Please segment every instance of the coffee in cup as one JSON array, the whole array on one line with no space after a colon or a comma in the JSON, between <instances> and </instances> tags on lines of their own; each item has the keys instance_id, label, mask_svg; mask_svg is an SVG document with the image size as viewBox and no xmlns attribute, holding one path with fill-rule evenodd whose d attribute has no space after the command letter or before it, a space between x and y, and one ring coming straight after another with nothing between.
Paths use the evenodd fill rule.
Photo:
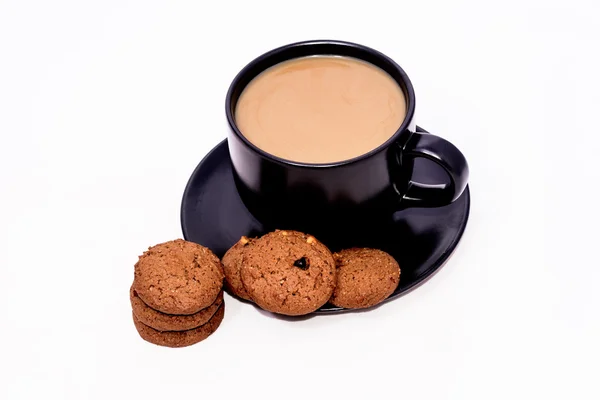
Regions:
<instances>
[{"instance_id":1,"label":"coffee in cup","mask_svg":"<svg viewBox=\"0 0 600 400\"><path fill-rule=\"evenodd\" d=\"M390 75L375 65L353 57L321 55L296 58L279 63L267 69L254 78L244 89L238 100L235 112L236 123L243 135L253 144L267 153L286 160L314 164L338 162L358 157L375 149L392 137L400 127L406 116L406 99L400 86Z\"/></svg>"}]
</instances>

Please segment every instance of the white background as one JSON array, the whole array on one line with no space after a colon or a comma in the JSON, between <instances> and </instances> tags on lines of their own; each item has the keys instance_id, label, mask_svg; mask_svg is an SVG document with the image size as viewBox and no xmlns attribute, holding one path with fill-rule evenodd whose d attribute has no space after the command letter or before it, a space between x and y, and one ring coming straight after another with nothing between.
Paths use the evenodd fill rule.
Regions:
<instances>
[{"instance_id":1,"label":"white background","mask_svg":"<svg viewBox=\"0 0 600 400\"><path fill-rule=\"evenodd\" d=\"M473 399L600 398L600 283L598 194L600 135L598 116L600 105L599 5L597 1L375 1L223 2L177 1L0 1L0 399L224 398L301 399L332 398ZM343 39L369 45L393 57L410 75L417 93L417 124L452 141L466 154L471 166L472 214L463 242L442 271L417 291L370 312L316 318L295 322L273 318L227 296L227 312L219 331L203 343L184 349L161 348L141 341L132 324L128 293L137 256L152 244L180 237L179 208L184 185L200 159L227 135L223 99L231 79L247 62L267 50L293 41L320 38Z\"/></svg>"}]
</instances>

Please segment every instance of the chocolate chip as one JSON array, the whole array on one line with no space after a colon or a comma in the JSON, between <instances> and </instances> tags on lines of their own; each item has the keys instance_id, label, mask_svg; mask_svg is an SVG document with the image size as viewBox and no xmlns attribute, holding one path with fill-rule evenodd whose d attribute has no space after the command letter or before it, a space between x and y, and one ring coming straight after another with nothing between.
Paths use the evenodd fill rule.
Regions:
<instances>
[{"instance_id":1,"label":"chocolate chip","mask_svg":"<svg viewBox=\"0 0 600 400\"><path fill-rule=\"evenodd\" d=\"M306 257L302 257L294 262L294 266L304 270L308 269L309 265L309 261Z\"/></svg>"}]
</instances>

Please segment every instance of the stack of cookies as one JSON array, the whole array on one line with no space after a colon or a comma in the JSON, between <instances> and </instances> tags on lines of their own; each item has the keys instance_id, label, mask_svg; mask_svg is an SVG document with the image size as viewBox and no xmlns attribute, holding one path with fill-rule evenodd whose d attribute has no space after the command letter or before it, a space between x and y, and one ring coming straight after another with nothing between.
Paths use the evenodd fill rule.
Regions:
<instances>
[{"instance_id":1,"label":"stack of cookies","mask_svg":"<svg viewBox=\"0 0 600 400\"><path fill-rule=\"evenodd\" d=\"M304 315L315 311L328 302L334 305L345 308L367 308L379 304L393 293L399 284L400 268L394 258L381 250L358 248L344 250L334 254L323 244L314 237L300 232L279 230L267 234L257 239L242 237L225 255L222 260L225 274L226 286L229 292L243 299L251 301L267 311L287 315Z\"/></svg>"},{"instance_id":2,"label":"stack of cookies","mask_svg":"<svg viewBox=\"0 0 600 400\"><path fill-rule=\"evenodd\" d=\"M200 245L179 239L150 247L139 259L135 266L134 281L130 290L130 296L135 327L143 339L154 344L171 347L182 347L191 345L206 339L219 327L224 315L225 306L223 296L223 270L220 260L208 249Z\"/></svg>"},{"instance_id":3,"label":"stack of cookies","mask_svg":"<svg viewBox=\"0 0 600 400\"><path fill-rule=\"evenodd\" d=\"M392 256L380 250L364 248L352 248L333 253L313 236L295 231L278 230L254 239L243 237L224 255L222 262L209 249L197 244L179 239L150 247L135 264L135 273L130 295L134 325L142 338L154 344L171 347L185 347L204 340L218 328L224 316L223 279L229 292L238 297L255 303L264 310L280 314L295 316L312 313L328 302L341 308L360 309L375 306L390 296L398 287L400 276L399 265Z\"/></svg>"}]
</instances>

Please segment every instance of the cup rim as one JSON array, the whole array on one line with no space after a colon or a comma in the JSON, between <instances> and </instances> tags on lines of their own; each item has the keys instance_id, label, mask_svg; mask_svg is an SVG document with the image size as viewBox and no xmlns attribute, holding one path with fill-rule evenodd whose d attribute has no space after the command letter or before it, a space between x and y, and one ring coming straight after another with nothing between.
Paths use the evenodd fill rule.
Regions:
<instances>
[{"instance_id":1,"label":"cup rim","mask_svg":"<svg viewBox=\"0 0 600 400\"><path fill-rule=\"evenodd\" d=\"M385 150L398 140L399 136L408 128L413 118L415 109L415 95L413 86L405 71L393 60L384 54L372 48L352 42L336 40L309 40L296 42L281 46L262 54L251 61L236 75L229 87L226 97L225 105L227 121L234 134L249 148L262 157L281 164L304 168L326 168L346 165L361 161ZM264 70L281 62L299 57L287 57L272 63L268 60L279 59L285 53L295 48L306 47L328 46L338 48L354 49L373 56L383 63L394 68L395 72L403 82L399 82L393 75L392 78L404 87L407 105L406 115L402 123L393 135L382 144L366 153L346 160L324 163L310 163L290 160L276 156L263 150L248 140L240 131L235 120L233 102L236 91L242 92L248 83ZM270 65L256 74L252 73L262 63ZM332 51L331 53L314 53L314 55L325 54L348 56L341 51L339 55ZM240 89L239 87L247 78L250 74L254 75ZM354 57L375 65L380 68L380 66L360 57Z\"/></svg>"}]
</instances>

